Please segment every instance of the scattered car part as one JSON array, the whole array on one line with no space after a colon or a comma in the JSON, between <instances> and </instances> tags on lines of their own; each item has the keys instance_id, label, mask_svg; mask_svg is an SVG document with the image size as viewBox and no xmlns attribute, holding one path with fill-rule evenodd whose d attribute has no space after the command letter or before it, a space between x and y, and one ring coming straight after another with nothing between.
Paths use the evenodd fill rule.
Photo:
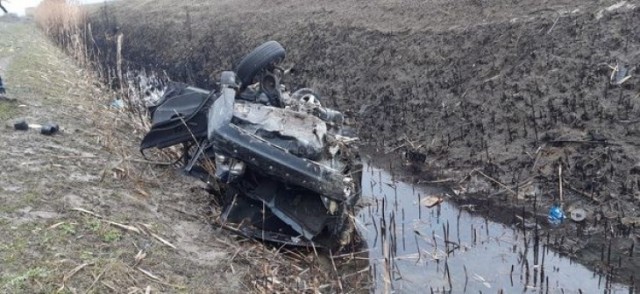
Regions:
<instances>
[{"instance_id":1,"label":"scattered car part","mask_svg":"<svg viewBox=\"0 0 640 294\"><path fill-rule=\"evenodd\" d=\"M48 123L43 125L35 124L28 124L25 120L21 120L14 124L14 129L16 130L23 131L27 131L30 129L36 129L40 130L40 133L44 135L52 135L56 133L60 130L59 125L54 123Z\"/></svg>"},{"instance_id":2,"label":"scattered car part","mask_svg":"<svg viewBox=\"0 0 640 294\"><path fill-rule=\"evenodd\" d=\"M200 140L206 137L207 131L207 111L214 99L214 93L182 84L175 83L169 85L169 88L159 102L160 104L149 109L152 127L141 143L141 151L152 147L163 148L182 143Z\"/></svg>"},{"instance_id":3,"label":"scattered car part","mask_svg":"<svg viewBox=\"0 0 640 294\"><path fill-rule=\"evenodd\" d=\"M41 134L50 136L57 133L59 130L59 125L52 123L48 123L42 126L41 126L40 130Z\"/></svg>"},{"instance_id":4,"label":"scattered car part","mask_svg":"<svg viewBox=\"0 0 640 294\"><path fill-rule=\"evenodd\" d=\"M14 124L15 131L16 130L25 131L29 130L29 125L26 121L22 120Z\"/></svg>"}]
</instances>

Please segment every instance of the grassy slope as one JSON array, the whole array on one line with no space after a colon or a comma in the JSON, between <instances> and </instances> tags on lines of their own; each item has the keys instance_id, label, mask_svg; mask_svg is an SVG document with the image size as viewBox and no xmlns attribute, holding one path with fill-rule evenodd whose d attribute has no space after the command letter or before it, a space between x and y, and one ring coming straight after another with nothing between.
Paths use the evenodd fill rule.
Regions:
<instances>
[{"instance_id":1,"label":"grassy slope","mask_svg":"<svg viewBox=\"0 0 640 294\"><path fill-rule=\"evenodd\" d=\"M4 83L11 82L6 80L7 65L9 64L12 57L22 40L19 36L22 34L25 27L6 23L0 23L0 27L4 31L9 30L13 30L16 32L12 34L4 34L2 38L0 38L0 75L5 78ZM0 103L0 121L3 121L17 115L17 108L13 107L10 103Z\"/></svg>"},{"instance_id":2,"label":"grassy slope","mask_svg":"<svg viewBox=\"0 0 640 294\"><path fill-rule=\"evenodd\" d=\"M0 58L5 57L7 68L4 76L10 96L19 102L10 104L0 102L1 121L22 116L35 123L55 121L65 129L62 134L52 137L41 136L34 131L16 132L3 126L0 130L0 233L0 293L38 293L111 292L143 293L148 288L155 292L209 292L215 289L226 292L242 292L241 279L246 271L243 265L230 263L224 250L236 250L224 246L226 237L219 234L214 238L211 229L206 222L180 213L171 213L163 204L169 202L187 212L208 205L208 197L187 192L189 187L169 169L149 170L149 166L124 162L123 156L135 151L135 143L138 138L120 114L104 107L109 98L92 84L85 73L48 42L32 25L0 25ZM177 246L174 250L145 231L150 231ZM99 213L104 219L74 210L77 206ZM157 179L169 177L175 180L166 187ZM107 221L133 226L126 230ZM195 201L184 197L199 197ZM18 104L27 105L18 109Z\"/></svg>"}]
</instances>

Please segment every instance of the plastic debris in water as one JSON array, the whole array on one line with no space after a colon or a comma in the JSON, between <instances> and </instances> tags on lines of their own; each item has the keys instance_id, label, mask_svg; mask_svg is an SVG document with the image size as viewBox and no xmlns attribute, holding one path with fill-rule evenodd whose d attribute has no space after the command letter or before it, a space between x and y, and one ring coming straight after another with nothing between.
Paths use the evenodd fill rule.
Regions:
<instances>
[{"instance_id":1,"label":"plastic debris in water","mask_svg":"<svg viewBox=\"0 0 640 294\"><path fill-rule=\"evenodd\" d=\"M548 219L551 224L557 225L563 222L563 221L566 217L564 212L560 206L558 205L552 205L549 211L548 218Z\"/></svg>"},{"instance_id":2,"label":"plastic debris in water","mask_svg":"<svg viewBox=\"0 0 640 294\"><path fill-rule=\"evenodd\" d=\"M424 198L420 201L421 204L429 208L431 208L443 202L443 198L442 197L433 195L434 196L428 196Z\"/></svg>"},{"instance_id":3,"label":"plastic debris in water","mask_svg":"<svg viewBox=\"0 0 640 294\"><path fill-rule=\"evenodd\" d=\"M580 222L585 220L587 214L585 210L581 208L578 208L571 210L570 215L571 219L576 222Z\"/></svg>"}]
</instances>

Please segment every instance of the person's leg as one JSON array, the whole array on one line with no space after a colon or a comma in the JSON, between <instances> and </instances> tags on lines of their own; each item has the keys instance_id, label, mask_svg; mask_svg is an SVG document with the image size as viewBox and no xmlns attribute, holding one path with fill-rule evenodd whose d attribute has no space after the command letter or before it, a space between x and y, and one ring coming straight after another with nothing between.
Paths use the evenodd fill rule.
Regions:
<instances>
[{"instance_id":1,"label":"person's leg","mask_svg":"<svg viewBox=\"0 0 640 294\"><path fill-rule=\"evenodd\" d=\"M4 87L2 78L0 75L0 94L5 94L6 92L5 88Z\"/></svg>"}]
</instances>

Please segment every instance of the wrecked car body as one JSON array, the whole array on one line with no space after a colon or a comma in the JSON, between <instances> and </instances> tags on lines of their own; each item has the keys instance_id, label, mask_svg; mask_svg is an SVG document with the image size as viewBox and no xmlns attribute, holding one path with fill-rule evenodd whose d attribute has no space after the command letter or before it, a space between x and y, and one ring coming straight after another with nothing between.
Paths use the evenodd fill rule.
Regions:
<instances>
[{"instance_id":1,"label":"wrecked car body","mask_svg":"<svg viewBox=\"0 0 640 294\"><path fill-rule=\"evenodd\" d=\"M357 138L351 135L342 113L321 106L319 95L310 89L301 89L291 93L279 82L287 72L276 65L284 59L284 49L275 40L259 46L241 61L235 72L222 72L219 89L211 92L183 85L170 87L158 104L150 109L152 127L141 143L141 151L183 144L184 171L207 182L219 193L222 210L221 221L226 228L245 236L289 245L333 247L346 246L353 231L352 216L355 205L360 197L361 163L356 144Z\"/></svg>"}]
</instances>

